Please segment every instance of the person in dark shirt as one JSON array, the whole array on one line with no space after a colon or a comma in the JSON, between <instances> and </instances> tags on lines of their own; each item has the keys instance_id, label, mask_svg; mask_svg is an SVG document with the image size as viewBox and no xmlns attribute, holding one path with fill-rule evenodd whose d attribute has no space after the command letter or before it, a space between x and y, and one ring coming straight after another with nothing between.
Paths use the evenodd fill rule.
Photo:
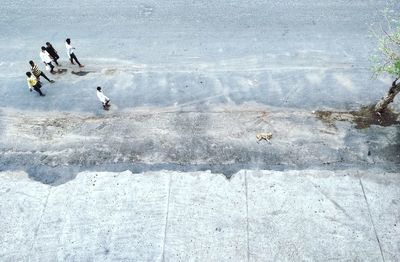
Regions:
<instances>
[{"instance_id":1,"label":"person in dark shirt","mask_svg":"<svg viewBox=\"0 0 400 262\"><path fill-rule=\"evenodd\" d=\"M60 58L59 57L57 52L52 45L48 42L46 42L46 50L53 59L57 66L59 66L59 63L56 61Z\"/></svg>"}]
</instances>

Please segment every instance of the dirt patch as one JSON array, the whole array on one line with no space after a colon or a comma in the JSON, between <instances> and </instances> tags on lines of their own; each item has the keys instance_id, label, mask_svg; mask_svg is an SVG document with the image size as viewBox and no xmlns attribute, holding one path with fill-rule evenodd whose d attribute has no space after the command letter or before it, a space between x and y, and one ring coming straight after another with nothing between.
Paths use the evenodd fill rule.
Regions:
<instances>
[{"instance_id":1,"label":"dirt patch","mask_svg":"<svg viewBox=\"0 0 400 262\"><path fill-rule=\"evenodd\" d=\"M117 69L107 69L102 71L105 73L103 74L108 75L114 75L117 71Z\"/></svg>"},{"instance_id":2,"label":"dirt patch","mask_svg":"<svg viewBox=\"0 0 400 262\"><path fill-rule=\"evenodd\" d=\"M336 128L335 123L337 121L345 121L353 123L357 129L364 129L369 127L372 125L389 126L393 125L400 124L399 118L400 114L388 109L388 110L381 114L377 114L374 109L374 105L366 106L357 111L344 111L340 112L328 111L315 111L316 117L329 126Z\"/></svg>"}]
</instances>

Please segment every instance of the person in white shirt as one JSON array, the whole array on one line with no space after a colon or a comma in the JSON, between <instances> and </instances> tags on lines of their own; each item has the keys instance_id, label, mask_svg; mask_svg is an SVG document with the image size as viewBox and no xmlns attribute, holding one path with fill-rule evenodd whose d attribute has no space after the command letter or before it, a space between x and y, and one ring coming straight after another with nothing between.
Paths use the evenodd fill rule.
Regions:
<instances>
[{"instance_id":1,"label":"person in white shirt","mask_svg":"<svg viewBox=\"0 0 400 262\"><path fill-rule=\"evenodd\" d=\"M70 60L71 64L75 64L74 61L75 59L75 62L80 66L78 67L82 67L85 65L80 64L80 63L77 58L75 54L74 55L74 50L75 48L71 46L71 41L68 37L66 40L65 46L66 46L68 56Z\"/></svg>"},{"instance_id":2,"label":"person in white shirt","mask_svg":"<svg viewBox=\"0 0 400 262\"><path fill-rule=\"evenodd\" d=\"M104 95L100 86L98 87L97 88L97 95L98 99L102 102L103 108L104 110L108 110L111 105L109 104L110 100L107 96Z\"/></svg>"},{"instance_id":3,"label":"person in white shirt","mask_svg":"<svg viewBox=\"0 0 400 262\"><path fill-rule=\"evenodd\" d=\"M40 57L42 61L45 65L50 67L50 73L54 73L54 65L52 64L52 60L50 56L46 50L46 49L43 45L41 48Z\"/></svg>"}]
</instances>

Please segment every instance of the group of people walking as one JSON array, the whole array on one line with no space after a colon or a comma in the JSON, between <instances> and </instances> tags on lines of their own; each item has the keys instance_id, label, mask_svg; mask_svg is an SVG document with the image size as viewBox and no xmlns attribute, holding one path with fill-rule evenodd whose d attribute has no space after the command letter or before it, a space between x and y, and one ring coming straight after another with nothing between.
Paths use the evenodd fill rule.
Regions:
<instances>
[{"instance_id":1,"label":"group of people walking","mask_svg":"<svg viewBox=\"0 0 400 262\"><path fill-rule=\"evenodd\" d=\"M55 82L54 80L50 80L38 67L33 60L29 61L30 67L30 72L26 72L28 86L30 91L34 90L39 93L40 96L45 96L41 90L42 84L40 80L41 76L51 83ZM54 47L52 46L50 42L46 42L46 46L42 46L39 54L41 60L45 65L46 70L53 74L60 72L54 70L55 66L53 65L53 61L57 66L61 66L58 62L59 57L58 53ZM78 67L83 67L83 65L79 63L78 59L74 53L74 49L71 44L71 40L67 37L65 44L67 51L71 64L74 64L74 60L80 66Z\"/></svg>"},{"instance_id":2,"label":"group of people walking","mask_svg":"<svg viewBox=\"0 0 400 262\"><path fill-rule=\"evenodd\" d=\"M31 93L34 89L34 91L38 92L40 96L46 96L41 90L42 84L40 80L40 76L44 78L50 83L54 83L55 81L48 78L38 67L33 60L29 61L30 67L30 72L26 72L28 86ZM45 64L46 70L50 72L51 74L55 74L59 72L59 70L55 71L55 66L61 66L58 62L59 57L58 53L54 47L52 46L50 42L46 42L46 46L41 46L40 57L41 61ZM72 46L70 38L66 38L65 45L67 52L68 57L71 64L76 64L80 67L85 67L79 61L74 52L75 48ZM108 110L110 106L110 99L102 93L101 87L97 87L97 98L102 102L104 110ZM52 65L54 61L55 65Z\"/></svg>"}]
</instances>

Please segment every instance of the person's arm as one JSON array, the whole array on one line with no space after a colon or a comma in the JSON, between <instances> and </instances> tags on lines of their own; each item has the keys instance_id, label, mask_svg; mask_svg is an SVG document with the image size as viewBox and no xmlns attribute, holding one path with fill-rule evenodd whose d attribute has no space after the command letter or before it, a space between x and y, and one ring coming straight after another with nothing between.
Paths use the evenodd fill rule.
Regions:
<instances>
[{"instance_id":1,"label":"person's arm","mask_svg":"<svg viewBox=\"0 0 400 262\"><path fill-rule=\"evenodd\" d=\"M32 92L32 87L29 79L27 79L28 89L29 87L30 92Z\"/></svg>"}]
</instances>

